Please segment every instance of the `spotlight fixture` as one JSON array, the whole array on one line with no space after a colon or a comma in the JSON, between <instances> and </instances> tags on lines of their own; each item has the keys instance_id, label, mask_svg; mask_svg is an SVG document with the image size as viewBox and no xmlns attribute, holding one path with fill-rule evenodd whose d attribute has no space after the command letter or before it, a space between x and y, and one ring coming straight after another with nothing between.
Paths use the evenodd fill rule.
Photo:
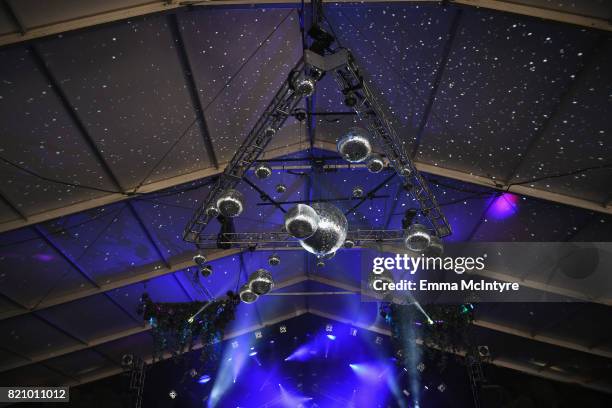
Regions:
<instances>
[{"instance_id":1,"label":"spotlight fixture","mask_svg":"<svg viewBox=\"0 0 612 408\"><path fill-rule=\"evenodd\" d=\"M405 245L409 250L417 252L421 252L425 250L429 245L431 241L431 235L428 229L424 226L420 224L412 224L406 232Z\"/></svg>"},{"instance_id":2,"label":"spotlight fixture","mask_svg":"<svg viewBox=\"0 0 612 408\"><path fill-rule=\"evenodd\" d=\"M422 373L426 368L425 364L422 362L420 362L416 367L418 371Z\"/></svg>"},{"instance_id":3,"label":"spotlight fixture","mask_svg":"<svg viewBox=\"0 0 612 408\"><path fill-rule=\"evenodd\" d=\"M327 334L326 337L330 340L335 340L336 338L336 336L332 334Z\"/></svg>"},{"instance_id":4,"label":"spotlight fixture","mask_svg":"<svg viewBox=\"0 0 612 408\"><path fill-rule=\"evenodd\" d=\"M285 227L288 233L295 238L302 239L310 237L317 231L319 222L319 216L313 208L305 204L298 204L291 208L285 215Z\"/></svg>"},{"instance_id":5,"label":"spotlight fixture","mask_svg":"<svg viewBox=\"0 0 612 408\"><path fill-rule=\"evenodd\" d=\"M279 332L282 334L287 333L287 327L283 325L279 327Z\"/></svg>"},{"instance_id":6,"label":"spotlight fixture","mask_svg":"<svg viewBox=\"0 0 612 408\"><path fill-rule=\"evenodd\" d=\"M262 337L262 332L260 331L256 331L254 334L256 339L261 339Z\"/></svg>"},{"instance_id":7,"label":"spotlight fixture","mask_svg":"<svg viewBox=\"0 0 612 408\"><path fill-rule=\"evenodd\" d=\"M204 264L205 263L207 259L206 258L203 254L199 253L197 253L193 258L194 263L199 266Z\"/></svg>"},{"instance_id":8,"label":"spotlight fixture","mask_svg":"<svg viewBox=\"0 0 612 408\"><path fill-rule=\"evenodd\" d=\"M333 330L333 325L331 324L326 324L325 329L326 332L332 332Z\"/></svg>"},{"instance_id":9,"label":"spotlight fixture","mask_svg":"<svg viewBox=\"0 0 612 408\"><path fill-rule=\"evenodd\" d=\"M248 284L245 284L240 288L239 293L240 300L244 303L248 304L253 303L258 299L258 295L251 290Z\"/></svg>"},{"instance_id":10,"label":"spotlight fixture","mask_svg":"<svg viewBox=\"0 0 612 408\"><path fill-rule=\"evenodd\" d=\"M350 239L346 239L344 243L344 247L347 248L353 248L355 246L355 242L354 241Z\"/></svg>"},{"instance_id":11,"label":"spotlight fixture","mask_svg":"<svg viewBox=\"0 0 612 408\"><path fill-rule=\"evenodd\" d=\"M209 375L205 374L198 379L198 383L201 384L206 384L206 383L210 382L211 378Z\"/></svg>"},{"instance_id":12,"label":"spotlight fixture","mask_svg":"<svg viewBox=\"0 0 612 408\"><path fill-rule=\"evenodd\" d=\"M354 186L352 190L352 197L355 198L359 198L363 197L364 193L364 189L360 186Z\"/></svg>"},{"instance_id":13,"label":"spotlight fixture","mask_svg":"<svg viewBox=\"0 0 612 408\"><path fill-rule=\"evenodd\" d=\"M378 154L374 153L372 154L371 154L368 160L366 165L370 173L378 173L383 170L384 166L384 162L383 157Z\"/></svg>"},{"instance_id":14,"label":"spotlight fixture","mask_svg":"<svg viewBox=\"0 0 612 408\"><path fill-rule=\"evenodd\" d=\"M274 266L275 266L279 265L281 261L280 257L276 254L273 254L269 256L268 261L269 265Z\"/></svg>"},{"instance_id":15,"label":"spotlight fixture","mask_svg":"<svg viewBox=\"0 0 612 408\"><path fill-rule=\"evenodd\" d=\"M351 129L338 141L337 146L338 151L346 161L354 163L362 162L368 158L372 152L371 144L369 140L369 136L366 130L361 128L356 127Z\"/></svg>"},{"instance_id":16,"label":"spotlight fixture","mask_svg":"<svg viewBox=\"0 0 612 408\"><path fill-rule=\"evenodd\" d=\"M267 164L261 163L255 168L255 174L257 178L261 180L269 178L272 174L272 170Z\"/></svg>"},{"instance_id":17,"label":"spotlight fixture","mask_svg":"<svg viewBox=\"0 0 612 408\"><path fill-rule=\"evenodd\" d=\"M349 91L349 92L346 93L344 100L344 104L348 107L353 107L357 105L358 100L354 92Z\"/></svg>"},{"instance_id":18,"label":"spotlight fixture","mask_svg":"<svg viewBox=\"0 0 612 408\"><path fill-rule=\"evenodd\" d=\"M262 268L252 273L249 279L248 286L251 291L258 296L266 294L274 287L274 282L271 273Z\"/></svg>"},{"instance_id":19,"label":"spotlight fixture","mask_svg":"<svg viewBox=\"0 0 612 408\"><path fill-rule=\"evenodd\" d=\"M218 199L216 204L221 214L227 217L237 217L243 212L244 208L244 196L238 191L234 189L226 189Z\"/></svg>"},{"instance_id":20,"label":"spotlight fixture","mask_svg":"<svg viewBox=\"0 0 612 408\"><path fill-rule=\"evenodd\" d=\"M281 183L279 184L277 184L275 188L277 193L284 193L287 189L286 185L285 185Z\"/></svg>"},{"instance_id":21,"label":"spotlight fixture","mask_svg":"<svg viewBox=\"0 0 612 408\"><path fill-rule=\"evenodd\" d=\"M220 212L217 206L213 205L207 206L206 213L209 217L214 218L220 215Z\"/></svg>"},{"instance_id":22,"label":"spotlight fixture","mask_svg":"<svg viewBox=\"0 0 612 408\"><path fill-rule=\"evenodd\" d=\"M211 265L205 265L200 267L200 274L204 277L208 277L212 274L213 270Z\"/></svg>"}]
</instances>

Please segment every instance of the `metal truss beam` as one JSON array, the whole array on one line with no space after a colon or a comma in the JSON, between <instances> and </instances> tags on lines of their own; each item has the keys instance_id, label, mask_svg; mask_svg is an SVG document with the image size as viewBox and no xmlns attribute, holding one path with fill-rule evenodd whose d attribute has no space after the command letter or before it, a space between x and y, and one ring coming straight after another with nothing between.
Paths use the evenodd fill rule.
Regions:
<instances>
[{"instance_id":1,"label":"metal truss beam","mask_svg":"<svg viewBox=\"0 0 612 408\"><path fill-rule=\"evenodd\" d=\"M22 23L16 24L17 31L0 35L0 46L17 43L66 32L155 13L174 12L190 4L199 4L209 7L233 7L242 5L246 7L256 4L266 5L287 4L300 5L300 0L231 0L197 1L160 0L144 2L140 5L104 10L90 10L83 8L82 13L73 13L77 16L57 22L49 22L37 27L27 27ZM597 29L608 31L612 31L612 23L605 18L591 17L536 6L522 5L515 2L504 0L450 0L448 3L496 10L515 14L524 15ZM441 1L427 0L414 0L407 2L403 0L370 0L364 4L387 3L432 3L437 4ZM329 4L344 3L354 3L353 0L334 0L324 2ZM15 16L11 19L21 21L23 16ZM340 7L355 7L360 5L348 4Z\"/></svg>"}]
</instances>

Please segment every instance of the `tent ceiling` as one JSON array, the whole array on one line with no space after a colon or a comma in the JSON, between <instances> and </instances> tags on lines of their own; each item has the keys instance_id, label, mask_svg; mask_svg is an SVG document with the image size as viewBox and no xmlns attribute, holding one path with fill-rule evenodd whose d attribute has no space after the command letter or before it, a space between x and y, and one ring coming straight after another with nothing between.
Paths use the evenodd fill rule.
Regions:
<instances>
[{"instance_id":1,"label":"tent ceiling","mask_svg":"<svg viewBox=\"0 0 612 408\"><path fill-rule=\"evenodd\" d=\"M0 185L0 332L10 334L0 339L1 378L76 383L116 373L122 353L137 350L150 355L148 332L135 314L136 301L145 288L157 301L185 301L202 297L189 278L193 248L181 240L182 231L194 208L206 194L217 169L212 158L225 163L298 57L301 42L296 11L291 8L226 9L219 6L172 14L155 14L86 29L0 49L0 126L3 181ZM383 6L343 5L330 9L329 15L343 43L353 48L400 120L398 125L409 144L419 140L416 162L427 176L454 229L453 241L609 241L612 232L610 168L509 187L520 196L513 216L497 219L489 210L497 185L604 164L612 157L609 99L611 40L607 33L515 15L467 8L396 4ZM491 346L498 364L572 381L599 389L612 390L612 384L598 373L610 367L612 329L606 326L610 298L595 303L569 304L564 315L544 304L481 306L476 324L483 341ZM357 295L342 298L266 296L253 305L241 305L232 334L308 312L380 330L375 304L362 304ZM277 201L301 200L311 192L325 198L347 198L356 180L368 191L387 179L389 173L373 175L360 167L318 174L315 186L308 183L312 170L306 165L294 174L278 171L265 182L246 176ZM360 250L342 252L322 269L303 251L279 251L283 263L273 271L282 291L346 290L360 286L353 260ZM388 180L376 194L382 197L367 201L348 219L353 228L399 228L404 209L412 203L395 178ZM266 263L271 251L220 250L210 254L215 273L205 284L216 296L234 288L252 270ZM244 182L241 186L250 206L237 225L238 231L268 231L278 228L283 215ZM280 132L264 158L301 156L310 143L306 125L293 121ZM331 156L336 138L354 119L347 115L317 116L313 142L318 156ZM316 96L316 112L345 110L332 81L325 78ZM53 22L57 17L38 15L25 20L28 27ZM535 282L533 289L568 295L546 282ZM285 194L275 193L274 186L282 182L289 187ZM62 186L51 179L90 187ZM338 204L347 210L355 202L343 201ZM206 122L193 122L201 113ZM193 82L185 72L188 67L193 73ZM217 232L216 222L207 232Z\"/></svg>"}]
</instances>

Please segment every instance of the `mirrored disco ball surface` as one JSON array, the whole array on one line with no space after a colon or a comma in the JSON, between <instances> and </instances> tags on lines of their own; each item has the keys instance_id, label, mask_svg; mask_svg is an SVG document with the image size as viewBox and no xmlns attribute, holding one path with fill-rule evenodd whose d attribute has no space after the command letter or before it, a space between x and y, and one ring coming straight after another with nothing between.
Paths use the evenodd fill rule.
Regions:
<instances>
[{"instance_id":1,"label":"mirrored disco ball surface","mask_svg":"<svg viewBox=\"0 0 612 408\"><path fill-rule=\"evenodd\" d=\"M321 257L335 252L343 245L346 238L348 227L348 221L340 209L328 203L315 203L312 207L317 213L319 218L318 227L315 233L311 236L300 241L301 246L309 252Z\"/></svg>"},{"instance_id":2,"label":"mirrored disco ball surface","mask_svg":"<svg viewBox=\"0 0 612 408\"><path fill-rule=\"evenodd\" d=\"M258 295L262 295L268 293L274 286L274 282L272 276L270 272L264 269L259 269L250 276L249 283L249 287L254 293Z\"/></svg>"},{"instance_id":3,"label":"mirrored disco ball surface","mask_svg":"<svg viewBox=\"0 0 612 408\"><path fill-rule=\"evenodd\" d=\"M285 227L288 233L295 238L302 239L312 236L317 230L319 222L319 216L313 207L303 204L298 204L290 209L285 215Z\"/></svg>"},{"instance_id":4,"label":"mirrored disco ball surface","mask_svg":"<svg viewBox=\"0 0 612 408\"><path fill-rule=\"evenodd\" d=\"M367 159L372 153L372 147L369 138L369 134L365 129L356 127L351 129L338 141L337 146L338 151L346 161L356 163L361 162Z\"/></svg>"},{"instance_id":5,"label":"mirrored disco ball surface","mask_svg":"<svg viewBox=\"0 0 612 408\"><path fill-rule=\"evenodd\" d=\"M229 217L236 217L240 215L243 211L244 207L244 198L242 194L238 191L234 189L228 189L219 197L216 204L219 210L224 216Z\"/></svg>"}]
</instances>

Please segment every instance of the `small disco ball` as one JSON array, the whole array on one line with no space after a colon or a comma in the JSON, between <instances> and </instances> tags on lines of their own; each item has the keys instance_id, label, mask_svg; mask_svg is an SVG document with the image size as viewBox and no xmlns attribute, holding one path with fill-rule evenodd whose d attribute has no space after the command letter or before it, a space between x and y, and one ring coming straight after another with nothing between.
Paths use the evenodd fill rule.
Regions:
<instances>
[{"instance_id":1,"label":"small disco ball","mask_svg":"<svg viewBox=\"0 0 612 408\"><path fill-rule=\"evenodd\" d=\"M420 224L413 224L407 229L404 243L407 249L417 252L421 252L428 248L430 244L431 240L431 235L428 229L424 226Z\"/></svg>"},{"instance_id":2,"label":"small disco ball","mask_svg":"<svg viewBox=\"0 0 612 408\"><path fill-rule=\"evenodd\" d=\"M234 189L228 189L218 198L216 204L221 214L227 217L237 217L243 212L244 208L244 196L238 191Z\"/></svg>"},{"instance_id":3,"label":"small disco ball","mask_svg":"<svg viewBox=\"0 0 612 408\"><path fill-rule=\"evenodd\" d=\"M361 128L352 128L338 141L337 146L338 151L345 160L354 163L362 162L368 158L372 152L372 148L367 131Z\"/></svg>"},{"instance_id":4,"label":"small disco ball","mask_svg":"<svg viewBox=\"0 0 612 408\"><path fill-rule=\"evenodd\" d=\"M203 254L199 253L195 255L194 254L193 260L196 265L202 265L206 262L206 258Z\"/></svg>"},{"instance_id":5,"label":"small disco ball","mask_svg":"<svg viewBox=\"0 0 612 408\"><path fill-rule=\"evenodd\" d=\"M350 92L346 94L344 101L345 105L349 107L353 107L356 105L357 105L358 100L354 92Z\"/></svg>"},{"instance_id":6,"label":"small disco ball","mask_svg":"<svg viewBox=\"0 0 612 408\"><path fill-rule=\"evenodd\" d=\"M132 366L134 360L134 356L131 354L124 354L122 357L121 362L121 366L125 368Z\"/></svg>"},{"instance_id":7,"label":"small disco ball","mask_svg":"<svg viewBox=\"0 0 612 408\"><path fill-rule=\"evenodd\" d=\"M307 238L300 240L300 245L309 252L319 257L334 253L344 244L348 228L348 223L346 218L342 212L336 207L328 203L321 202L313 204L312 208L317 212L319 220L318 225L314 234Z\"/></svg>"},{"instance_id":8,"label":"small disco ball","mask_svg":"<svg viewBox=\"0 0 612 408\"><path fill-rule=\"evenodd\" d=\"M213 272L212 267L211 265L205 265L200 267L200 274L204 277L209 277L212 273Z\"/></svg>"},{"instance_id":9,"label":"small disco ball","mask_svg":"<svg viewBox=\"0 0 612 408\"><path fill-rule=\"evenodd\" d=\"M193 368L189 370L189 375L193 378L197 376L197 374L198 374L196 369Z\"/></svg>"},{"instance_id":10,"label":"small disco ball","mask_svg":"<svg viewBox=\"0 0 612 408\"><path fill-rule=\"evenodd\" d=\"M170 398L174 400L178 395L178 394L175 390L171 390L168 395L169 395Z\"/></svg>"},{"instance_id":11,"label":"small disco ball","mask_svg":"<svg viewBox=\"0 0 612 408\"><path fill-rule=\"evenodd\" d=\"M416 367L418 371L422 373L425 369L426 367L424 363L422 362L420 362Z\"/></svg>"},{"instance_id":12,"label":"small disco ball","mask_svg":"<svg viewBox=\"0 0 612 408\"><path fill-rule=\"evenodd\" d=\"M255 174L258 179L265 179L269 178L272 174L272 169L266 164L260 163L255 169Z\"/></svg>"},{"instance_id":13,"label":"small disco ball","mask_svg":"<svg viewBox=\"0 0 612 408\"><path fill-rule=\"evenodd\" d=\"M284 193L287 189L287 187L283 184L282 183L275 186L277 187L275 188L277 193Z\"/></svg>"},{"instance_id":14,"label":"small disco ball","mask_svg":"<svg viewBox=\"0 0 612 408\"><path fill-rule=\"evenodd\" d=\"M371 154L366 165L370 173L378 173L383 170L384 166L384 162L383 157L378 154L375 153Z\"/></svg>"},{"instance_id":15,"label":"small disco ball","mask_svg":"<svg viewBox=\"0 0 612 408\"><path fill-rule=\"evenodd\" d=\"M271 137L275 135L276 134L276 130L274 128L270 127L267 127L265 131L266 136Z\"/></svg>"},{"instance_id":16,"label":"small disco ball","mask_svg":"<svg viewBox=\"0 0 612 408\"><path fill-rule=\"evenodd\" d=\"M344 247L347 248L353 248L355 246L355 242L354 241L350 239L346 239L344 243Z\"/></svg>"},{"instance_id":17,"label":"small disco ball","mask_svg":"<svg viewBox=\"0 0 612 408\"><path fill-rule=\"evenodd\" d=\"M240 288L239 293L239 297L242 302L245 303L249 304L254 302L258 299L258 295L251 290L248 284L245 284Z\"/></svg>"},{"instance_id":18,"label":"small disco ball","mask_svg":"<svg viewBox=\"0 0 612 408\"><path fill-rule=\"evenodd\" d=\"M299 239L307 238L313 235L317 230L320 219L314 208L304 204L298 204L291 208L285 215L285 227L287 232L292 236Z\"/></svg>"},{"instance_id":19,"label":"small disco ball","mask_svg":"<svg viewBox=\"0 0 612 408\"><path fill-rule=\"evenodd\" d=\"M432 235L430 239L430 241L429 245L424 251L424 255L428 257L439 257L443 255L444 249L443 244L441 240L438 236L434 235Z\"/></svg>"},{"instance_id":20,"label":"small disco ball","mask_svg":"<svg viewBox=\"0 0 612 408\"><path fill-rule=\"evenodd\" d=\"M248 283L250 290L259 296L268 293L274 286L274 282L271 273L265 269L261 268L251 274L249 278L249 283Z\"/></svg>"},{"instance_id":21,"label":"small disco ball","mask_svg":"<svg viewBox=\"0 0 612 408\"><path fill-rule=\"evenodd\" d=\"M269 256L268 261L269 265L274 266L275 266L279 265L281 261L280 257L276 254L273 254Z\"/></svg>"},{"instance_id":22,"label":"small disco ball","mask_svg":"<svg viewBox=\"0 0 612 408\"><path fill-rule=\"evenodd\" d=\"M354 186L352 190L352 197L356 198L360 198L363 197L364 193L364 189L360 186Z\"/></svg>"},{"instance_id":23,"label":"small disco ball","mask_svg":"<svg viewBox=\"0 0 612 408\"><path fill-rule=\"evenodd\" d=\"M437 388L439 392L444 392L446 389L446 385L444 383L440 383L442 384L439 384Z\"/></svg>"},{"instance_id":24,"label":"small disco ball","mask_svg":"<svg viewBox=\"0 0 612 408\"><path fill-rule=\"evenodd\" d=\"M206 210L206 213L209 217L214 218L220 215L219 208L215 205L209 205Z\"/></svg>"},{"instance_id":25,"label":"small disco ball","mask_svg":"<svg viewBox=\"0 0 612 408\"><path fill-rule=\"evenodd\" d=\"M295 91L303 96L308 97L312 95L315 89L316 81L312 78L300 76L294 81L294 87Z\"/></svg>"}]
</instances>

